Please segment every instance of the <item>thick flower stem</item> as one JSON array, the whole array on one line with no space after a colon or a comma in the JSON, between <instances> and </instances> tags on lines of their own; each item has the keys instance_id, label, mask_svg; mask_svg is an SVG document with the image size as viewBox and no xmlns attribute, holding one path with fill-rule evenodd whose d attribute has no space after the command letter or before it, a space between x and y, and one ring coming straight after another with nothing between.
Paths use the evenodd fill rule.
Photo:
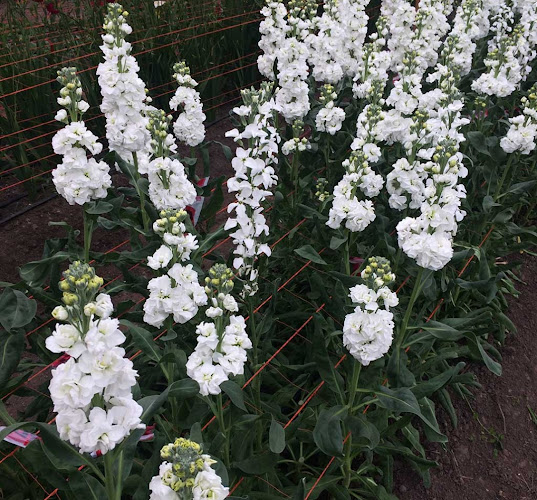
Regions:
<instances>
[{"instance_id":1,"label":"thick flower stem","mask_svg":"<svg viewBox=\"0 0 537 500\"><path fill-rule=\"evenodd\" d=\"M115 460L114 453L109 452L104 455L105 480L105 484L108 500L121 500L122 484L123 453L123 452L120 453L118 459L118 477L114 477L114 466Z\"/></svg>"},{"instance_id":2,"label":"thick flower stem","mask_svg":"<svg viewBox=\"0 0 537 500\"><path fill-rule=\"evenodd\" d=\"M222 395L221 393L217 395L217 419L219 424L220 430L225 437L224 450L223 456L226 467L229 467L230 463L230 452L229 448L230 444L229 439L229 433L226 428L225 424L223 402Z\"/></svg>"},{"instance_id":3,"label":"thick flower stem","mask_svg":"<svg viewBox=\"0 0 537 500\"><path fill-rule=\"evenodd\" d=\"M84 262L89 264L89 257L92 237L93 229L93 219L91 215L87 213L84 206L83 213L83 220L84 242Z\"/></svg>"},{"instance_id":4,"label":"thick flower stem","mask_svg":"<svg viewBox=\"0 0 537 500\"><path fill-rule=\"evenodd\" d=\"M253 299L252 297L248 297L247 301L250 335L252 339L253 351L253 365L255 370L257 370L259 354L259 340L256 326ZM259 376L254 379L252 386L254 394L254 398L257 408L261 408L261 398L260 394L261 388L261 380ZM262 450L262 440L263 426L261 420L256 423L256 433L257 439L256 441L258 450Z\"/></svg>"},{"instance_id":5,"label":"thick flower stem","mask_svg":"<svg viewBox=\"0 0 537 500\"><path fill-rule=\"evenodd\" d=\"M354 361L351 383L348 389L348 405L349 413L353 412L352 411L357 391L358 384L362 366L360 362ZM348 438L345 444L344 453L344 468L345 480L344 484L346 488L349 488L351 482L352 466L352 462L353 458L352 453L352 434L349 434Z\"/></svg>"},{"instance_id":6,"label":"thick flower stem","mask_svg":"<svg viewBox=\"0 0 537 500\"><path fill-rule=\"evenodd\" d=\"M144 231L147 232L149 228L150 222L149 216L147 213L145 206L146 199L145 198L145 194L139 185L140 175L138 169L138 161L136 151L133 154L133 159L135 170L135 179L134 179L136 191L139 197Z\"/></svg>"},{"instance_id":7,"label":"thick flower stem","mask_svg":"<svg viewBox=\"0 0 537 500\"><path fill-rule=\"evenodd\" d=\"M501 191L506 179L508 174L511 169L512 168L510 168L513 162L515 156L518 162L519 154L513 155L512 153L509 157L506 167L505 167L501 178L499 182L495 193L494 199L496 202L501 194L502 194Z\"/></svg>"},{"instance_id":8,"label":"thick flower stem","mask_svg":"<svg viewBox=\"0 0 537 500\"><path fill-rule=\"evenodd\" d=\"M406 312L402 322L401 327L398 334L396 352L398 353L405 339L408 326L413 310L416 301L420 294L423 287L424 279L424 268L420 267L412 293L409 302L407 306Z\"/></svg>"}]
</instances>

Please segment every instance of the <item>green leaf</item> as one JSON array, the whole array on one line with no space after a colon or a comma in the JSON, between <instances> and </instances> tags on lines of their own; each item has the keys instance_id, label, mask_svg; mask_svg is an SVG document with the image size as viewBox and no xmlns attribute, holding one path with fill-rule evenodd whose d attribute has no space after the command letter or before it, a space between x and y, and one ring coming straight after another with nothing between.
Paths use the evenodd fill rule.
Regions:
<instances>
[{"instance_id":1,"label":"green leaf","mask_svg":"<svg viewBox=\"0 0 537 500\"><path fill-rule=\"evenodd\" d=\"M96 202L92 202L87 204L87 206L84 206L84 209L87 214L94 215L100 215L105 214L111 212L114 208L113 204L103 201Z\"/></svg>"},{"instance_id":2,"label":"green leaf","mask_svg":"<svg viewBox=\"0 0 537 500\"><path fill-rule=\"evenodd\" d=\"M104 486L94 477L87 473L79 471L76 471L69 476L69 485L76 498L82 498L90 500L107 500L107 495Z\"/></svg>"},{"instance_id":3,"label":"green leaf","mask_svg":"<svg viewBox=\"0 0 537 500\"><path fill-rule=\"evenodd\" d=\"M329 247L331 248L329 249L335 250L337 249L343 244L347 241L347 237L343 238L340 238L333 236L330 241Z\"/></svg>"},{"instance_id":4,"label":"green leaf","mask_svg":"<svg viewBox=\"0 0 537 500\"><path fill-rule=\"evenodd\" d=\"M282 425L277 422L273 417L271 423L269 434L269 444L270 450L274 453L280 454L285 448L285 431Z\"/></svg>"},{"instance_id":5,"label":"green leaf","mask_svg":"<svg viewBox=\"0 0 537 500\"><path fill-rule=\"evenodd\" d=\"M535 180L530 180L532 181L527 181L514 184L507 190L507 193L514 194L518 194L526 192L531 187L535 185L537 181Z\"/></svg>"},{"instance_id":6,"label":"green leaf","mask_svg":"<svg viewBox=\"0 0 537 500\"><path fill-rule=\"evenodd\" d=\"M457 365L430 379L424 382L419 383L414 387L411 390L418 400L431 395L439 390L449 383L450 380L461 371L465 364L464 362L459 362Z\"/></svg>"},{"instance_id":7,"label":"green leaf","mask_svg":"<svg viewBox=\"0 0 537 500\"><path fill-rule=\"evenodd\" d=\"M320 413L315 427L313 431L313 437L316 444L322 452L330 456L342 456L343 452L343 437L342 433L341 422L347 415L347 409L339 405L328 409L323 409Z\"/></svg>"},{"instance_id":8,"label":"green leaf","mask_svg":"<svg viewBox=\"0 0 537 500\"><path fill-rule=\"evenodd\" d=\"M366 415L360 414L354 416L348 416L345 422L351 432L353 437L353 444L362 444L371 450L375 449L378 445L380 441L380 435L376 426L372 423L368 421Z\"/></svg>"},{"instance_id":9,"label":"green leaf","mask_svg":"<svg viewBox=\"0 0 537 500\"><path fill-rule=\"evenodd\" d=\"M224 196L222 188L222 183L225 177L220 177L217 181L213 192L208 202L204 205L202 209L199 217L199 221L203 223L207 221L211 222L215 215L222 206L224 201Z\"/></svg>"},{"instance_id":10,"label":"green leaf","mask_svg":"<svg viewBox=\"0 0 537 500\"><path fill-rule=\"evenodd\" d=\"M416 415L422 420L424 424L428 426L431 432L431 436L434 435L436 442L446 442L448 438L439 431L437 423L428 419L427 417L423 415L417 399L409 388L402 388L392 389L381 386L376 394L378 399L377 405L392 411L400 413L410 413Z\"/></svg>"},{"instance_id":11,"label":"green leaf","mask_svg":"<svg viewBox=\"0 0 537 500\"><path fill-rule=\"evenodd\" d=\"M472 146L479 152L490 156L490 154L486 143L486 139L485 135L481 132L477 131L471 131L467 133L467 138Z\"/></svg>"},{"instance_id":12,"label":"green leaf","mask_svg":"<svg viewBox=\"0 0 537 500\"><path fill-rule=\"evenodd\" d=\"M230 380L224 382L220 385L221 389L228 395L234 405L243 410L247 411L244 403L244 399L242 390L239 385L232 381Z\"/></svg>"},{"instance_id":13,"label":"green leaf","mask_svg":"<svg viewBox=\"0 0 537 500\"><path fill-rule=\"evenodd\" d=\"M69 254L65 252L57 252L54 256L37 261L33 261L26 264L21 267L19 273L22 280L26 282L30 286L41 286L47 279L52 270L52 266L61 262L69 258ZM56 284L52 285L56 287Z\"/></svg>"},{"instance_id":14,"label":"green leaf","mask_svg":"<svg viewBox=\"0 0 537 500\"><path fill-rule=\"evenodd\" d=\"M0 387L3 387L17 368L25 345L25 339L24 334L10 334L4 331L0 331Z\"/></svg>"},{"instance_id":15,"label":"green leaf","mask_svg":"<svg viewBox=\"0 0 537 500\"><path fill-rule=\"evenodd\" d=\"M72 446L60 438L54 425L50 425L39 422L22 422L5 428L0 433L0 442L10 433L22 428L37 428L40 432L40 437L43 443L43 448L47 456L51 462L57 469L66 470L70 470L81 465L85 465L90 467L95 471L95 466L92 461L93 459L87 457L81 454Z\"/></svg>"},{"instance_id":16,"label":"green leaf","mask_svg":"<svg viewBox=\"0 0 537 500\"><path fill-rule=\"evenodd\" d=\"M278 460L278 455L271 453L263 453L265 454L251 456L244 460L233 463L233 466L238 468L245 473L255 475L273 472Z\"/></svg>"},{"instance_id":17,"label":"green leaf","mask_svg":"<svg viewBox=\"0 0 537 500\"><path fill-rule=\"evenodd\" d=\"M294 250L294 252L305 259L321 265L328 265L320 256L316 251L311 245L306 245Z\"/></svg>"},{"instance_id":18,"label":"green leaf","mask_svg":"<svg viewBox=\"0 0 537 500\"><path fill-rule=\"evenodd\" d=\"M493 360L484 349L480 339L473 333L469 333L466 335L470 341L470 345L474 354L482 359L488 369L497 376L501 376L502 372L502 368L501 364Z\"/></svg>"},{"instance_id":19,"label":"green leaf","mask_svg":"<svg viewBox=\"0 0 537 500\"><path fill-rule=\"evenodd\" d=\"M181 399L181 400L190 398L196 396L200 391L199 384L195 381L189 378L184 378L186 379L179 380L171 384L168 389L168 397L173 398Z\"/></svg>"},{"instance_id":20,"label":"green leaf","mask_svg":"<svg viewBox=\"0 0 537 500\"><path fill-rule=\"evenodd\" d=\"M150 332L127 320L121 320L121 324L126 326L129 332L132 336L134 345L138 348L153 361L159 362L161 356L160 351L157 347Z\"/></svg>"},{"instance_id":21,"label":"green leaf","mask_svg":"<svg viewBox=\"0 0 537 500\"><path fill-rule=\"evenodd\" d=\"M10 288L5 288L0 298L0 323L8 332L13 329L20 328L32 321L35 315L37 307L36 301L28 298L25 294L17 290Z\"/></svg>"},{"instance_id":22,"label":"green leaf","mask_svg":"<svg viewBox=\"0 0 537 500\"><path fill-rule=\"evenodd\" d=\"M417 328L424 330L434 337L441 340L446 341L456 341L463 337L463 333L455 328L446 324L436 321L430 321L421 325Z\"/></svg>"},{"instance_id":23,"label":"green leaf","mask_svg":"<svg viewBox=\"0 0 537 500\"><path fill-rule=\"evenodd\" d=\"M228 162L230 162L233 158L234 156L232 151L230 147L218 141L213 141L217 144L220 145L225 156Z\"/></svg>"}]
</instances>

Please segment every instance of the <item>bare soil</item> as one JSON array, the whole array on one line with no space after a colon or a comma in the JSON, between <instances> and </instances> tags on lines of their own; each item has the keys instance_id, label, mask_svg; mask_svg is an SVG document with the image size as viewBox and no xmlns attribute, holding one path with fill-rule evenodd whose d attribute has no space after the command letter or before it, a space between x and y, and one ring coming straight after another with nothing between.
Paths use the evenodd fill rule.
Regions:
<instances>
[{"instance_id":1,"label":"bare soil","mask_svg":"<svg viewBox=\"0 0 537 500\"><path fill-rule=\"evenodd\" d=\"M454 401L460 424L454 429L448 418L442 418L440 422L449 439L446 451L440 447L430 447L428 457L439 462L439 468L432 470L432 486L426 490L419 476L404 466L400 467L395 476L396 494L402 500L500 500L537 500L537 423L532 420L529 407L537 413L537 341L537 259L524 254L520 276L524 283L517 286L521 294L520 299L510 299L508 315L518 329L518 333L509 336L503 349L503 373L501 377L496 376L483 367L472 367L483 388L474 391L474 399Z\"/></svg>"}]
</instances>

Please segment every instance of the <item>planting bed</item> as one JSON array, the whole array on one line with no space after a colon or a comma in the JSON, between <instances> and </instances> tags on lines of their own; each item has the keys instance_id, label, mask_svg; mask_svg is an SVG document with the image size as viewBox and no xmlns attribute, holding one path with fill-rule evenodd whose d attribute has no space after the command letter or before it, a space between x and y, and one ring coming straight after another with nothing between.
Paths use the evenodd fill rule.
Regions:
<instances>
[{"instance_id":1,"label":"planting bed","mask_svg":"<svg viewBox=\"0 0 537 500\"><path fill-rule=\"evenodd\" d=\"M316 500L436 500L535 497L537 410L534 327L537 277L535 214L537 202L537 5L533 0L386 0L268 1L261 11L248 0L209 0L205 3L72 0L55 12L58 3L13 4L0 11L12 26L0 32L0 45L18 44L0 60L0 187L0 229L6 240L0 258L0 424L0 496L9 500L222 500L226 498Z\"/></svg>"}]
</instances>

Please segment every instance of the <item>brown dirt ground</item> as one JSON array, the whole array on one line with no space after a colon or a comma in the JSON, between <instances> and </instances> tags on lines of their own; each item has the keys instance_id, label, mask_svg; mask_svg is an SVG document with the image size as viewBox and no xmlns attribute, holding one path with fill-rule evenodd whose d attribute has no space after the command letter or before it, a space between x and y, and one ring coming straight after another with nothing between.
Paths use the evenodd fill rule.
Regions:
<instances>
[{"instance_id":1,"label":"brown dirt ground","mask_svg":"<svg viewBox=\"0 0 537 500\"><path fill-rule=\"evenodd\" d=\"M537 412L537 366L535 362L537 355L536 333L537 329L537 259L525 254L520 276L524 283L516 286L521 293L520 299L511 299L508 314L518 329L518 333L509 336L503 349L503 375L499 378L483 367L472 367L483 388L473 391L475 396L467 402L463 400L454 400L459 419L459 425L455 430L448 418L442 418L439 422L449 438L446 451L439 447L430 447L428 457L439 462L439 467L432 471L432 484L430 489L425 489L419 476L403 466L396 472L394 493L402 500L500 500L537 500L537 422L532 421L528 407Z\"/></svg>"}]
</instances>

